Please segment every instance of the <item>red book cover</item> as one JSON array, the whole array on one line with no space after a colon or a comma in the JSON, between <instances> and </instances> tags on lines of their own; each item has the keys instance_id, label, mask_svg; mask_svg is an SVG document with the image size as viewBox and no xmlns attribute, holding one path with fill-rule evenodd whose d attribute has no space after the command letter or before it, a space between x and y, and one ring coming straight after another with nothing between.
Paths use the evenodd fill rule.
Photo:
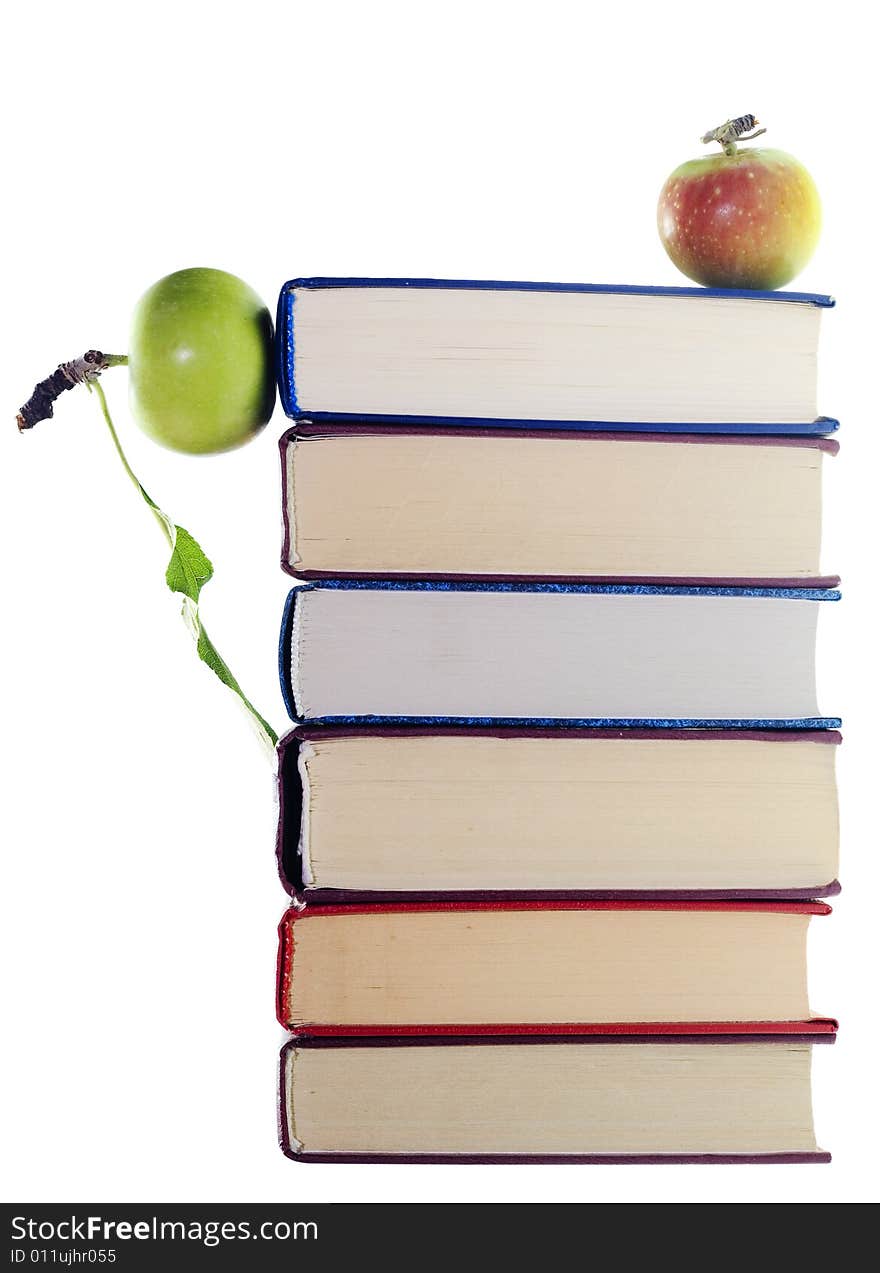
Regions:
<instances>
[{"instance_id":1,"label":"red book cover","mask_svg":"<svg viewBox=\"0 0 880 1273\"><path fill-rule=\"evenodd\" d=\"M715 1020L695 1021L668 1020L601 1022L590 1021L461 1023L434 1024L430 1022L341 1024L316 1022L295 1024L290 1015L291 988L296 974L296 926L317 918L360 915L443 913L590 911L662 912L755 913L808 916L830 914L831 908L823 902L780 903L749 901L603 901L434 902L391 905L292 906L280 922L277 970L277 1007L279 1023L299 1038L417 1037L602 1035L651 1037L666 1036L826 1035L835 1033L838 1024L831 1018L818 1017L796 1020L748 1021Z\"/></svg>"}]
</instances>

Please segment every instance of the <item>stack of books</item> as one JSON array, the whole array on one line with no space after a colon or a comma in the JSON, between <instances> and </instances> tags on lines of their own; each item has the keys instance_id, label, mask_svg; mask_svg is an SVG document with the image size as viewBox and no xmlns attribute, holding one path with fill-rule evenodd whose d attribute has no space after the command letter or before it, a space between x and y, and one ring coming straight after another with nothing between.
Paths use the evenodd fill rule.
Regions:
<instances>
[{"instance_id":1,"label":"stack of books","mask_svg":"<svg viewBox=\"0 0 880 1273\"><path fill-rule=\"evenodd\" d=\"M838 598L836 577L820 574L821 476L837 423L816 413L817 331L828 297L693 289L317 278L286 284L279 299L279 367L284 407L296 423L281 440L285 569L297 578L283 617L279 672L294 728L279 744L279 865L293 902L280 926L278 1017L292 1036L281 1059L281 1141L287 1154L302 1161L827 1162L814 1137L810 1082L812 1045L835 1040L836 1022L812 1014L807 997L806 928L837 889L836 719L819 714L815 680L816 624Z\"/></svg>"}]
</instances>

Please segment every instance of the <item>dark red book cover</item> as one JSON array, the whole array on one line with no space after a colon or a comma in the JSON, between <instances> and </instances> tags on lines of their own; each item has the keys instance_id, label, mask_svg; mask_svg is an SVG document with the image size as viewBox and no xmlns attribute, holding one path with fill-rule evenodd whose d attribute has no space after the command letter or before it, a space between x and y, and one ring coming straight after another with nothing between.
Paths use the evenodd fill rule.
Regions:
<instances>
[{"instance_id":1,"label":"dark red book cover","mask_svg":"<svg viewBox=\"0 0 880 1273\"><path fill-rule=\"evenodd\" d=\"M445 725L441 726L413 726L388 724L380 726L339 726L302 724L289 731L278 743L277 774L278 810L276 853L280 880L289 894L310 905L450 901L503 902L511 898L539 901L612 900L628 901L731 900L756 898L794 901L833 896L841 892L838 880L818 881L812 886L794 889L620 890L435 890L403 891L321 888L304 888L300 847L303 806L303 787L297 761L300 743L361 736L392 738L443 736L476 736L510 738L565 738L649 739L666 742L704 740L747 740L787 745L838 745L842 740L838 730L807 731L773 730L664 729Z\"/></svg>"},{"instance_id":2,"label":"dark red book cover","mask_svg":"<svg viewBox=\"0 0 880 1273\"><path fill-rule=\"evenodd\" d=\"M834 439L807 436L725 435L718 434L572 430L483 428L463 425L418 427L404 425L392 426L374 423L337 423L330 430L326 425L303 422L283 433L279 443L281 458L283 534L281 565L285 572L299 579L311 581L326 579L365 579L380 577L364 572L297 570L290 566L291 529L289 517L287 448L299 438L327 436L435 435L457 437L482 437L500 441L509 438L520 440L529 436L545 439L556 438L570 443L596 441L649 442L680 446L685 445L803 447L820 450L832 456L839 452L839 443ZM730 577L628 576L625 582L662 585L835 588L841 583L839 576L736 578ZM578 575L554 575L422 573L395 572L393 578L403 581L492 582L502 580L509 583L614 584L624 581L620 576Z\"/></svg>"},{"instance_id":3,"label":"dark red book cover","mask_svg":"<svg viewBox=\"0 0 880 1273\"><path fill-rule=\"evenodd\" d=\"M722 1033L652 1032L648 1027L632 1026L627 1034L600 1033L559 1035L535 1035L432 1037L366 1039L360 1038L292 1038L283 1048L280 1055L278 1112L280 1148L289 1159L306 1163L341 1163L484 1164L497 1165L540 1164L637 1165L766 1165L823 1164L831 1162L831 1154L823 1150L753 1154L699 1153L653 1154L545 1154L537 1153L495 1154L318 1152L297 1149L291 1144L286 1073L287 1057L292 1050L305 1048L484 1047L515 1044L519 1046L542 1044L564 1045L615 1044L621 1045L694 1043L722 1046L743 1041L744 1033L750 1042L834 1044L837 1030L834 1022L817 1020L805 1023L791 1023L793 1029L771 1033L760 1023L753 1024L748 1031Z\"/></svg>"}]
</instances>

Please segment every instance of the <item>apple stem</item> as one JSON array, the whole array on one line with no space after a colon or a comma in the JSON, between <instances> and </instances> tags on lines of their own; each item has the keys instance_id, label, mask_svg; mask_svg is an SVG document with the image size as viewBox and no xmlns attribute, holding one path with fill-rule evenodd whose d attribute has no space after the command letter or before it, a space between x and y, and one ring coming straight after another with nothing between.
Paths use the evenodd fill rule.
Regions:
<instances>
[{"instance_id":1,"label":"apple stem","mask_svg":"<svg viewBox=\"0 0 880 1273\"><path fill-rule=\"evenodd\" d=\"M32 428L38 423L53 416L53 405L62 392L69 390L80 384L88 384L97 380L101 372L114 366L127 365L129 358L125 355L106 354L94 349L88 351L81 357L59 365L51 375L37 384L31 396L18 413L16 419L20 432Z\"/></svg>"},{"instance_id":2,"label":"apple stem","mask_svg":"<svg viewBox=\"0 0 880 1273\"><path fill-rule=\"evenodd\" d=\"M734 119L729 119L723 124L706 132L701 138L702 144L708 144L714 141L720 144L726 156L731 157L737 153L737 141L742 140L748 141L765 133L767 128L757 128L759 121L754 115L748 114Z\"/></svg>"}]
</instances>

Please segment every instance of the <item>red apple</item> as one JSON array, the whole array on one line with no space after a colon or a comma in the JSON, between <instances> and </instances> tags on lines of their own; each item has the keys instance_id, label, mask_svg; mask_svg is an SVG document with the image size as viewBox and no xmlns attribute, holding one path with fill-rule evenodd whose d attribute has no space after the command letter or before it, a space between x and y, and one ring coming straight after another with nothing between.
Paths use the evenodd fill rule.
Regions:
<instances>
[{"instance_id":1,"label":"red apple","mask_svg":"<svg viewBox=\"0 0 880 1273\"><path fill-rule=\"evenodd\" d=\"M712 287L771 290L784 286L800 272L815 250L820 231L821 215L819 196L811 176L799 161L782 151L754 147L737 150L734 144L728 144L727 152L686 161L669 176L661 192L658 207L658 230L666 251L677 268L694 281Z\"/></svg>"}]
</instances>

